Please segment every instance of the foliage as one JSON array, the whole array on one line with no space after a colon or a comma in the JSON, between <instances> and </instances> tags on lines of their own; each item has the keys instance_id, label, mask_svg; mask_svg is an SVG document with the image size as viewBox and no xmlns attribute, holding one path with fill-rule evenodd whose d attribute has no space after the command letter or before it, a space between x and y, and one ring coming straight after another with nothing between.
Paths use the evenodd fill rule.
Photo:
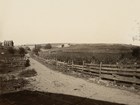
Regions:
<instances>
[{"instance_id":1,"label":"foliage","mask_svg":"<svg viewBox=\"0 0 140 105\"><path fill-rule=\"evenodd\" d=\"M34 54L39 55L40 49L41 51L41 46L39 45L35 45L35 46L32 50L32 51Z\"/></svg>"},{"instance_id":2,"label":"foliage","mask_svg":"<svg viewBox=\"0 0 140 105\"><path fill-rule=\"evenodd\" d=\"M9 53L14 55L16 51L17 50L13 48L15 47L8 47L8 51Z\"/></svg>"},{"instance_id":3,"label":"foliage","mask_svg":"<svg viewBox=\"0 0 140 105\"><path fill-rule=\"evenodd\" d=\"M37 75L37 71L36 73L35 69L27 69L29 70L22 71L19 75L19 76L24 77L29 77L36 76Z\"/></svg>"},{"instance_id":4,"label":"foliage","mask_svg":"<svg viewBox=\"0 0 140 105\"><path fill-rule=\"evenodd\" d=\"M105 64L116 64L116 62L121 63L119 62L126 64L130 63L139 62L137 58L137 61L135 59L133 56L138 56L138 51L136 50L131 51L133 50L131 49L135 47L131 45L106 45L94 44L92 45L72 45L72 46L68 48L58 49L53 49L53 51L51 52L48 51L40 52L40 56L47 59L56 59L60 61L71 62L73 61L76 64L83 64L83 60L84 61L88 63L94 62L95 63L99 63L101 62ZM132 53L134 53L133 55L132 57Z\"/></svg>"},{"instance_id":5,"label":"foliage","mask_svg":"<svg viewBox=\"0 0 140 105\"><path fill-rule=\"evenodd\" d=\"M52 47L52 45L50 44L46 44L44 47L44 49L51 49Z\"/></svg>"},{"instance_id":6,"label":"foliage","mask_svg":"<svg viewBox=\"0 0 140 105\"><path fill-rule=\"evenodd\" d=\"M64 45L64 44L62 44L61 46L63 49Z\"/></svg>"},{"instance_id":7,"label":"foliage","mask_svg":"<svg viewBox=\"0 0 140 105\"><path fill-rule=\"evenodd\" d=\"M25 64L25 68L26 67L30 66L30 61L31 60L27 59Z\"/></svg>"},{"instance_id":8,"label":"foliage","mask_svg":"<svg viewBox=\"0 0 140 105\"><path fill-rule=\"evenodd\" d=\"M140 56L140 48L138 47L136 47L132 49L132 56L136 58L139 58Z\"/></svg>"},{"instance_id":9,"label":"foliage","mask_svg":"<svg viewBox=\"0 0 140 105\"><path fill-rule=\"evenodd\" d=\"M37 55L39 55L39 53L40 49L34 48L33 48L32 52Z\"/></svg>"},{"instance_id":10,"label":"foliage","mask_svg":"<svg viewBox=\"0 0 140 105\"><path fill-rule=\"evenodd\" d=\"M27 51L31 51L30 47L26 47L25 50Z\"/></svg>"},{"instance_id":11,"label":"foliage","mask_svg":"<svg viewBox=\"0 0 140 105\"><path fill-rule=\"evenodd\" d=\"M98 63L102 62L105 63L109 64L108 63L112 64L118 62L119 58L120 58L121 54L117 53L119 54L104 53L100 53L84 52L58 52L53 54L47 53L45 53L41 52L40 55L41 56L44 58L49 59L56 59L60 61L71 62L73 61L75 64L83 64L83 60L84 61L87 63L92 63L90 62Z\"/></svg>"},{"instance_id":12,"label":"foliage","mask_svg":"<svg viewBox=\"0 0 140 105\"><path fill-rule=\"evenodd\" d=\"M20 47L18 51L21 56L24 57L26 53L25 49L22 47Z\"/></svg>"},{"instance_id":13,"label":"foliage","mask_svg":"<svg viewBox=\"0 0 140 105\"><path fill-rule=\"evenodd\" d=\"M36 48L39 52L40 51L42 47L40 46L42 45L35 45L35 50Z\"/></svg>"}]
</instances>

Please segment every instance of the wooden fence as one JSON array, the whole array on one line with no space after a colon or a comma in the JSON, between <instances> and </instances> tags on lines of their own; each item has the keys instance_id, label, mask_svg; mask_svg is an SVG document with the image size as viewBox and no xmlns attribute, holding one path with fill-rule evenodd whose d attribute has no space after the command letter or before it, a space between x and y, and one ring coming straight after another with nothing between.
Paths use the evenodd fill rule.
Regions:
<instances>
[{"instance_id":1,"label":"wooden fence","mask_svg":"<svg viewBox=\"0 0 140 105\"><path fill-rule=\"evenodd\" d=\"M21 69L25 67L25 62L26 62L25 58L18 57L14 57L10 58L6 57L2 59L0 59L0 72L7 73L9 71L17 69L15 70L20 69Z\"/></svg>"},{"instance_id":2,"label":"wooden fence","mask_svg":"<svg viewBox=\"0 0 140 105\"><path fill-rule=\"evenodd\" d=\"M135 68L117 68L119 67L114 68L114 66L109 65L105 65L101 63L97 65L98 64L94 65L96 64L86 64L86 63L83 65L68 65L69 68L75 70L75 71L84 73L89 74L96 76L97 76L102 79L113 80L115 82L119 81L118 82L132 83L134 85L140 85L140 69L137 69L138 65L134 65L133 67ZM109 67L106 67L107 66Z\"/></svg>"},{"instance_id":3,"label":"wooden fence","mask_svg":"<svg viewBox=\"0 0 140 105\"><path fill-rule=\"evenodd\" d=\"M33 56L37 58L45 63L51 64L51 62L55 62L55 66L62 66L66 68L66 70L72 70L76 72L78 72L89 75L93 76L98 77L101 79L112 80L110 81L116 82L120 82L125 83L132 84L132 86L136 86L136 85L140 86L140 65L136 64L136 63L129 65L123 65L115 64L117 65L106 64L102 64L102 62L99 64L93 64L85 63L83 60L83 65L77 65L72 62L70 63L62 62L55 60L47 60L43 58L37 56Z\"/></svg>"}]
</instances>

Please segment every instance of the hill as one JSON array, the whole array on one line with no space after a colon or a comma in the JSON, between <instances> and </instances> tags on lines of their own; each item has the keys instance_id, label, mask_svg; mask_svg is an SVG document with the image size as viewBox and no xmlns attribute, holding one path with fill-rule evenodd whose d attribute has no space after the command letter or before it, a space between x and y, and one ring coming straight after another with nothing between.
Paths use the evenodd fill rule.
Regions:
<instances>
[{"instance_id":1,"label":"hill","mask_svg":"<svg viewBox=\"0 0 140 105\"><path fill-rule=\"evenodd\" d=\"M66 62L70 61L74 61L75 63L80 64L84 61L89 63L92 62L97 63L101 62L109 64L113 64L117 62L122 63L130 63L139 62L139 60L137 58L133 57L132 53L134 48L136 48L140 49L140 47L135 46L131 45L121 44L74 44L69 47L63 48L55 48L48 50L40 52L40 56L42 56L46 58L47 59L57 59L61 61L66 61Z\"/></svg>"}]
</instances>

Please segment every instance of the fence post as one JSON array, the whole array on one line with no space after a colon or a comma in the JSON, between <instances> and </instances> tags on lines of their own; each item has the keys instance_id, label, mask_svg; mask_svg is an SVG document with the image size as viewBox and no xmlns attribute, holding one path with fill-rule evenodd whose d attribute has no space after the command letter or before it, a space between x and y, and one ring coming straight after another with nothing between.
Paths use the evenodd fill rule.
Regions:
<instances>
[{"instance_id":1,"label":"fence post","mask_svg":"<svg viewBox=\"0 0 140 105\"><path fill-rule=\"evenodd\" d=\"M72 70L74 70L74 63L72 59Z\"/></svg>"},{"instance_id":2,"label":"fence post","mask_svg":"<svg viewBox=\"0 0 140 105\"><path fill-rule=\"evenodd\" d=\"M67 71L69 71L69 60L67 63Z\"/></svg>"},{"instance_id":3,"label":"fence post","mask_svg":"<svg viewBox=\"0 0 140 105\"><path fill-rule=\"evenodd\" d=\"M85 61L83 61L83 65L82 72L84 69Z\"/></svg>"},{"instance_id":4,"label":"fence post","mask_svg":"<svg viewBox=\"0 0 140 105\"><path fill-rule=\"evenodd\" d=\"M100 62L99 74L99 78L101 79L101 72L102 66L102 62Z\"/></svg>"},{"instance_id":5,"label":"fence post","mask_svg":"<svg viewBox=\"0 0 140 105\"><path fill-rule=\"evenodd\" d=\"M0 95L1 95L3 91L3 87L2 82L3 84L2 76L0 79Z\"/></svg>"},{"instance_id":6,"label":"fence post","mask_svg":"<svg viewBox=\"0 0 140 105\"><path fill-rule=\"evenodd\" d=\"M55 57L56 67L58 64L57 57L56 59Z\"/></svg>"},{"instance_id":7,"label":"fence post","mask_svg":"<svg viewBox=\"0 0 140 105\"><path fill-rule=\"evenodd\" d=\"M136 68L137 64L135 61L134 65L134 69L133 76L133 82L132 86L134 89L136 85L135 80L136 82L136 74L137 66Z\"/></svg>"}]
</instances>

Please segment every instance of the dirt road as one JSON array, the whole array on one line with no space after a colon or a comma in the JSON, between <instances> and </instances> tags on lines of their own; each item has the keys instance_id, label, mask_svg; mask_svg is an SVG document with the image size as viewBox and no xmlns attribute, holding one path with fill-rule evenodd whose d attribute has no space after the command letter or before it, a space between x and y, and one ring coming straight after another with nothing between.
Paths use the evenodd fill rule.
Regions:
<instances>
[{"instance_id":1,"label":"dirt road","mask_svg":"<svg viewBox=\"0 0 140 105\"><path fill-rule=\"evenodd\" d=\"M140 105L140 96L130 92L123 90L112 88L107 87L92 83L91 83L80 78L77 78L63 74L59 72L54 71L48 68L37 61L36 61L31 58L30 60L31 62L31 67L36 69L35 70L37 71L38 75L32 78L36 80L35 81L31 81L31 83L34 87L33 86L34 90L46 92L57 93L65 94L70 95L84 97L92 99L102 100L107 101L119 103L130 105Z\"/></svg>"}]
</instances>

